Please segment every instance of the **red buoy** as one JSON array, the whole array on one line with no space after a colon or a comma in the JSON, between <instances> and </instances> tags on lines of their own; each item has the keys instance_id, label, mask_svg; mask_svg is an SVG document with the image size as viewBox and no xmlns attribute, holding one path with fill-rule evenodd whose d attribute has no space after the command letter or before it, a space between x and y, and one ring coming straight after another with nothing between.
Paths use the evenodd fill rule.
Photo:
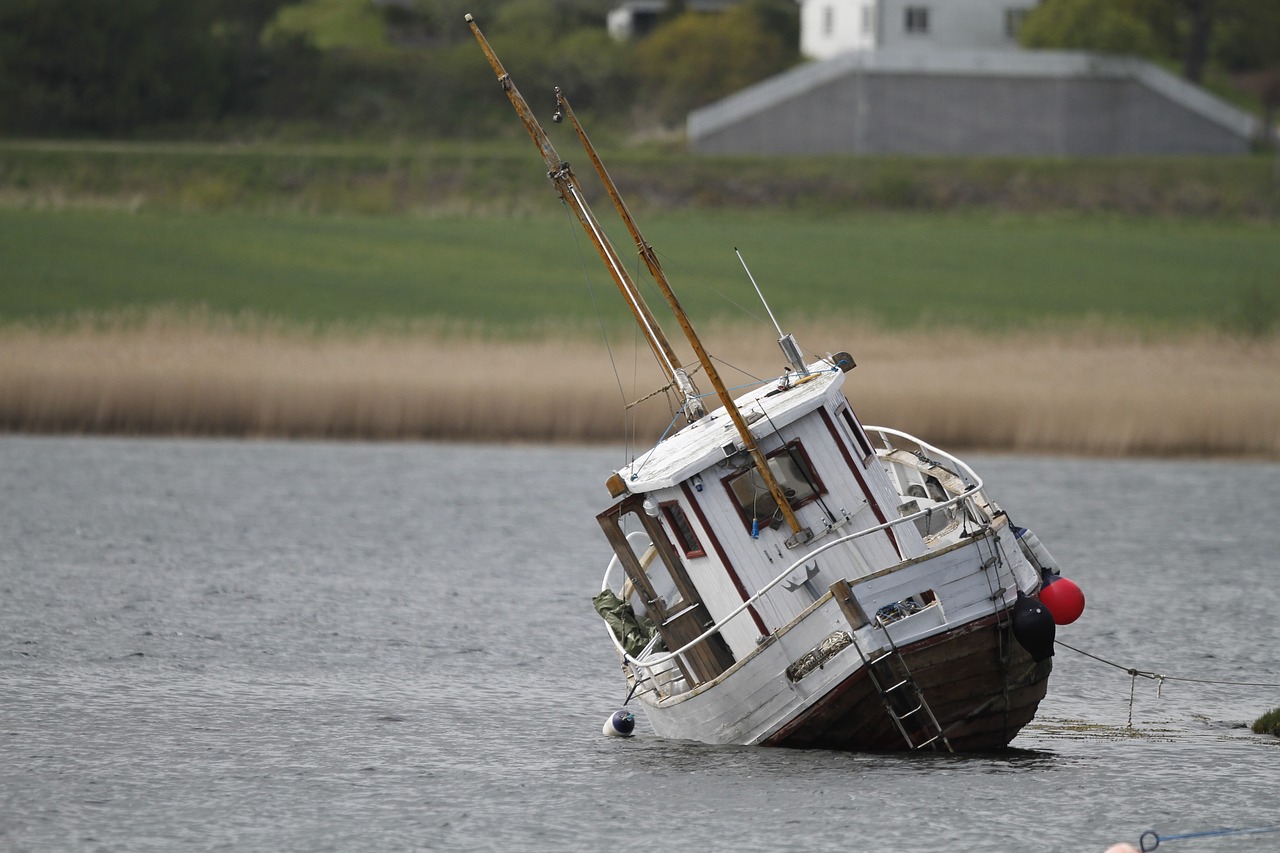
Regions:
<instances>
[{"instance_id":1,"label":"red buoy","mask_svg":"<svg viewBox=\"0 0 1280 853\"><path fill-rule=\"evenodd\" d=\"M1051 614L1056 624L1066 625L1078 620L1085 607L1085 598L1083 593L1075 583L1066 578L1056 576L1050 578L1041 589L1039 595L1040 601Z\"/></svg>"}]
</instances>

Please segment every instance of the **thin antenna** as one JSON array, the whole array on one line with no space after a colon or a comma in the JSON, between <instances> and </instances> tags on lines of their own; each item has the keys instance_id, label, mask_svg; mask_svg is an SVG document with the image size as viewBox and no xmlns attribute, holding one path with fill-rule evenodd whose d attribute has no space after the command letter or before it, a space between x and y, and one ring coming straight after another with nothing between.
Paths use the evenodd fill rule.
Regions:
<instances>
[{"instance_id":1,"label":"thin antenna","mask_svg":"<svg viewBox=\"0 0 1280 853\"><path fill-rule=\"evenodd\" d=\"M735 246L734 250L740 261L759 298L764 306L780 337L780 338L785 336L781 328L771 310L749 268L741 252Z\"/></svg>"},{"instance_id":2,"label":"thin antenna","mask_svg":"<svg viewBox=\"0 0 1280 853\"><path fill-rule=\"evenodd\" d=\"M783 332L740 251L735 246L734 250L776 329L779 335L778 343L784 355L790 364L798 373L803 374L808 372L801 350L794 336Z\"/></svg>"}]
</instances>

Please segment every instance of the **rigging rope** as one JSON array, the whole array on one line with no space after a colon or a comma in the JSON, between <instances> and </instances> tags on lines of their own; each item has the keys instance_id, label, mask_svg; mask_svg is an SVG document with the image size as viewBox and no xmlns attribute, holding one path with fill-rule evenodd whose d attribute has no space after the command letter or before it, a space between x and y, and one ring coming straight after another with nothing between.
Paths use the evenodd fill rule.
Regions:
<instances>
[{"instance_id":1,"label":"rigging rope","mask_svg":"<svg viewBox=\"0 0 1280 853\"><path fill-rule=\"evenodd\" d=\"M763 379L719 357L709 353L709 358L742 374L752 379L756 385L774 381L777 377L769 379ZM751 387L751 385L741 385L736 388L742 388ZM728 389L732 391L738 389Z\"/></svg>"},{"instance_id":2,"label":"rigging rope","mask_svg":"<svg viewBox=\"0 0 1280 853\"><path fill-rule=\"evenodd\" d=\"M612 368L624 405L626 401L626 395L612 350L603 318L591 281L588 265L581 249L578 237L578 231L573 220L573 215L566 201L562 197L562 204L571 227L570 230L573 235L576 249L583 267L585 281L600 328L602 339L609 357Z\"/></svg>"},{"instance_id":3,"label":"rigging rope","mask_svg":"<svg viewBox=\"0 0 1280 853\"><path fill-rule=\"evenodd\" d=\"M673 382L665 385L634 401L626 404L626 408L631 408L652 398L669 391L675 387L675 383ZM702 367L700 362L690 370L686 371L686 375L691 379Z\"/></svg>"},{"instance_id":4,"label":"rigging rope","mask_svg":"<svg viewBox=\"0 0 1280 853\"><path fill-rule=\"evenodd\" d=\"M761 325L769 326L765 320L723 292L703 282L702 287L718 296ZM688 272L689 268L678 260L664 252L654 249L654 253L658 255L664 266L670 266L680 271Z\"/></svg>"}]
</instances>

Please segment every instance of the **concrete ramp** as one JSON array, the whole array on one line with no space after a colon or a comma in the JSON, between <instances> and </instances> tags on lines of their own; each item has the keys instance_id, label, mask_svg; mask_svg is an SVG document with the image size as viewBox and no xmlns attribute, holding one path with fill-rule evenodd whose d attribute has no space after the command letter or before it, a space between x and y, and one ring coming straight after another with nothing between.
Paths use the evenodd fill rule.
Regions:
<instances>
[{"instance_id":1,"label":"concrete ramp","mask_svg":"<svg viewBox=\"0 0 1280 853\"><path fill-rule=\"evenodd\" d=\"M927 53L883 49L848 53L797 67L689 114L687 131L694 152L790 155L842 153L871 154L1064 156L1244 154L1260 131L1256 118L1153 64L1136 58L1061 51L934 51Z\"/></svg>"}]
</instances>

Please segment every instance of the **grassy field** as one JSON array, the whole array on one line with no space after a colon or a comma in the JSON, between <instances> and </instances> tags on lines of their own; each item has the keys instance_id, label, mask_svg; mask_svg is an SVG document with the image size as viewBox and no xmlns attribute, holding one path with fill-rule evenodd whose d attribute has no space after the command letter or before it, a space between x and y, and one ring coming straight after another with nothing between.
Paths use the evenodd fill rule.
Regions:
<instances>
[{"instance_id":1,"label":"grassy field","mask_svg":"<svg viewBox=\"0 0 1280 853\"><path fill-rule=\"evenodd\" d=\"M747 320L764 315L732 248L740 247L776 312L791 323L828 317L900 329L928 325L1002 332L1100 321L1153 331L1212 328L1261 332L1280 310L1280 240L1273 225L1104 218L887 215L805 216L686 212L650 216L646 231L694 318ZM306 325L381 325L399 321L429 322L441 327L522 335L553 329L595 333L595 304L613 329L625 324L625 310L588 244L551 197L548 213L534 217L329 217L231 212L208 214L74 210L0 210L0 317L7 321L48 321L82 312L145 311L166 307L252 315Z\"/></svg>"},{"instance_id":2,"label":"grassy field","mask_svg":"<svg viewBox=\"0 0 1280 853\"><path fill-rule=\"evenodd\" d=\"M623 407L658 388L658 375L642 362L622 303L578 230L561 211L528 146L318 148L0 143L0 430L27 431L518 440L607 441L660 435L673 414L662 396L638 410ZM742 249L779 318L812 353L849 349L860 361L847 389L864 420L905 428L946 447L1037 452L1280 457L1280 249L1270 163L1251 158L1121 163L845 160L788 162L672 157L644 150L624 155L620 172L656 176L639 196L641 223L731 384L748 384L781 369L775 336L732 250Z\"/></svg>"}]
</instances>

